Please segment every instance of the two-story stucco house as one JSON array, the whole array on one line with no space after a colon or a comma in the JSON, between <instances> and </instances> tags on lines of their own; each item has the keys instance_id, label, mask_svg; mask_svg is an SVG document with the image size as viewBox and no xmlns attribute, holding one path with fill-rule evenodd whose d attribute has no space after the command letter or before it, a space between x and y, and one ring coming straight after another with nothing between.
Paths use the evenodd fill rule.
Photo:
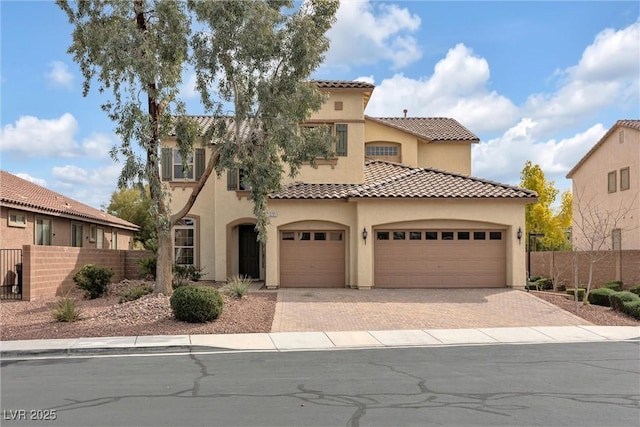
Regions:
<instances>
[{"instance_id":1,"label":"two-story stucco house","mask_svg":"<svg viewBox=\"0 0 640 427\"><path fill-rule=\"evenodd\" d=\"M581 230L595 228L590 226L582 227L583 222L599 223L612 229L597 230L603 226L596 226L596 232L609 234L611 238L606 240L602 250L620 249L625 250L640 250L640 120L618 120L594 146L586 154L567 175L573 182L574 205L573 218L573 242L575 246L589 248L588 241L594 237L585 237Z\"/></svg>"},{"instance_id":2,"label":"two-story stucco house","mask_svg":"<svg viewBox=\"0 0 640 427\"><path fill-rule=\"evenodd\" d=\"M414 288L427 287L523 287L525 282L524 242L523 238L525 205L537 199L534 192L511 186L471 177L471 147L480 140L454 119L401 117L385 118L366 116L365 110L375 88L372 84L346 81L315 81L319 88L329 96L321 110L301 126L328 125L336 139L335 158L319 159L317 169L305 165L294 180L287 178L283 191L270 195L268 206L268 241L264 246L257 242L251 203L244 188L241 174L233 172L222 178L211 177L188 215L174 230L175 262L203 267L207 278L222 281L233 275L246 275L265 281L268 288L287 287ZM171 148L176 142L168 139L163 152L163 179L172 192L173 211L183 206L190 193L193 177L198 177L208 156L200 147L191 160L194 172L184 178L181 156ZM206 129L208 117L196 117Z\"/></svg>"}]
</instances>

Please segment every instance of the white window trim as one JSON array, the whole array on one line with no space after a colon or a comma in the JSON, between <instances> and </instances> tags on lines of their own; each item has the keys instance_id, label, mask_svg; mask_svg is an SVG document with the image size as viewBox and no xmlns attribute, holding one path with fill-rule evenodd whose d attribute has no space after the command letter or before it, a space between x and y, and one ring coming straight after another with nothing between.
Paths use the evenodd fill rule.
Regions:
<instances>
[{"instance_id":1,"label":"white window trim","mask_svg":"<svg viewBox=\"0 0 640 427\"><path fill-rule=\"evenodd\" d=\"M26 228L27 221L26 216L27 215L18 211L10 210L9 209L7 218L8 222L8 226L11 227ZM13 215L16 219L14 220L10 219ZM22 218L19 221L18 218Z\"/></svg>"},{"instance_id":2,"label":"white window trim","mask_svg":"<svg viewBox=\"0 0 640 427\"><path fill-rule=\"evenodd\" d=\"M190 265L197 266L197 252L198 248L197 235L197 219L189 217L185 217L179 222L188 221L193 221L193 225L184 225L179 223L174 226L173 235L174 242L173 259L174 263L177 263L177 251L183 248L193 248L193 264L179 264L182 265ZM193 232L193 246L181 246L175 245L175 235L178 230L187 230L192 228Z\"/></svg>"}]
</instances>

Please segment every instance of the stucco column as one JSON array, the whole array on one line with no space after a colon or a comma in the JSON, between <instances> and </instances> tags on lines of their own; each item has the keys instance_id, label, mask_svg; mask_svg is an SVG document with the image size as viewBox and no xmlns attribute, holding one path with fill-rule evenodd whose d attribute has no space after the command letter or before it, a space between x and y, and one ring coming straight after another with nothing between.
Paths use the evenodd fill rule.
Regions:
<instances>
[{"instance_id":1,"label":"stucco column","mask_svg":"<svg viewBox=\"0 0 640 427\"><path fill-rule=\"evenodd\" d=\"M356 286L359 289L371 289L373 285L373 245L374 235L372 225L363 211L363 204L357 203L357 215L356 228L354 237L355 241L355 249L357 267ZM363 237L363 231L366 231L367 236L366 241Z\"/></svg>"},{"instance_id":2,"label":"stucco column","mask_svg":"<svg viewBox=\"0 0 640 427\"><path fill-rule=\"evenodd\" d=\"M279 238L277 225L270 223L267 226L267 241L265 245L265 286L269 289L277 289L279 286L279 255L278 248Z\"/></svg>"}]
</instances>

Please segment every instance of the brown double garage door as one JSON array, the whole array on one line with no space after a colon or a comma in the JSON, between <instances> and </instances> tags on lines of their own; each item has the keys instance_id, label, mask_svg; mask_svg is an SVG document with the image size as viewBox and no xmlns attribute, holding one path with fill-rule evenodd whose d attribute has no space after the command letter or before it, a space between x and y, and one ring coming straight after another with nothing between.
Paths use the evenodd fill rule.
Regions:
<instances>
[{"instance_id":1,"label":"brown double garage door","mask_svg":"<svg viewBox=\"0 0 640 427\"><path fill-rule=\"evenodd\" d=\"M400 230L388 230L380 229L374 231L374 285L378 288L426 288L477 287L504 287L506 283L506 246L504 230L414 230L410 229Z\"/></svg>"},{"instance_id":2,"label":"brown double garage door","mask_svg":"<svg viewBox=\"0 0 640 427\"><path fill-rule=\"evenodd\" d=\"M506 250L505 231L484 229L452 230L379 229L374 231L374 286L378 288L500 287L506 286ZM299 230L295 231L281 231L280 236L280 287L344 287L346 266L345 232L333 230Z\"/></svg>"}]
</instances>

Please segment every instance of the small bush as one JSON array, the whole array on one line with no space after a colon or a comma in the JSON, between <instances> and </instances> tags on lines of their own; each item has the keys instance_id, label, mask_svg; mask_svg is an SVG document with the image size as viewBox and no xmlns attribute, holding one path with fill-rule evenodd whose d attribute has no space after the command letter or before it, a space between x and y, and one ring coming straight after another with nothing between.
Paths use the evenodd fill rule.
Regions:
<instances>
[{"instance_id":1,"label":"small bush","mask_svg":"<svg viewBox=\"0 0 640 427\"><path fill-rule=\"evenodd\" d=\"M609 296L611 308L617 311L624 312L624 303L636 301L640 301L640 296L637 295L631 292L625 291L620 292L615 292Z\"/></svg>"},{"instance_id":2,"label":"small bush","mask_svg":"<svg viewBox=\"0 0 640 427\"><path fill-rule=\"evenodd\" d=\"M603 287L605 288L599 288L594 290L589 293L588 300L591 304L608 307L610 306L610 302L609 297L612 294L616 292L616 291L610 288Z\"/></svg>"},{"instance_id":3,"label":"small bush","mask_svg":"<svg viewBox=\"0 0 640 427\"><path fill-rule=\"evenodd\" d=\"M612 289L615 291L622 291L623 289L623 282L619 280L615 280L613 281L607 282L603 287L607 288Z\"/></svg>"},{"instance_id":4,"label":"small bush","mask_svg":"<svg viewBox=\"0 0 640 427\"><path fill-rule=\"evenodd\" d=\"M578 288L578 301L583 301L586 290L583 288ZM566 293L569 295L573 296L575 299L575 288L568 288L570 289L566 289Z\"/></svg>"},{"instance_id":5,"label":"small bush","mask_svg":"<svg viewBox=\"0 0 640 427\"><path fill-rule=\"evenodd\" d=\"M629 291L635 294L640 296L640 285L635 285L629 289Z\"/></svg>"},{"instance_id":6,"label":"small bush","mask_svg":"<svg viewBox=\"0 0 640 427\"><path fill-rule=\"evenodd\" d=\"M149 279L156 280L157 268L157 259L154 255L153 257L149 257L138 260L138 265L140 266L141 274L141 279Z\"/></svg>"},{"instance_id":7,"label":"small bush","mask_svg":"<svg viewBox=\"0 0 640 427\"><path fill-rule=\"evenodd\" d=\"M250 288L252 283L252 278L245 276L235 276L228 279L228 282L223 291L229 296L236 299L240 299L249 293Z\"/></svg>"},{"instance_id":8,"label":"small bush","mask_svg":"<svg viewBox=\"0 0 640 427\"><path fill-rule=\"evenodd\" d=\"M193 265L185 265L173 264L173 280L172 282L174 290L175 289L182 286L188 285L190 281L195 282L199 281L203 274L203 269L194 267Z\"/></svg>"},{"instance_id":9,"label":"small bush","mask_svg":"<svg viewBox=\"0 0 640 427\"><path fill-rule=\"evenodd\" d=\"M561 292L567 291L565 290L567 289L565 284L561 284L557 286L557 290Z\"/></svg>"},{"instance_id":10,"label":"small bush","mask_svg":"<svg viewBox=\"0 0 640 427\"><path fill-rule=\"evenodd\" d=\"M635 301L624 302L623 305L623 312L629 316L630 316L638 320L640 320L640 300Z\"/></svg>"},{"instance_id":11,"label":"small bush","mask_svg":"<svg viewBox=\"0 0 640 427\"><path fill-rule=\"evenodd\" d=\"M170 303L174 316L178 320L193 323L200 323L212 321L218 318L222 311L224 303L222 297L218 291L212 287L200 286L181 286L175 290L170 299Z\"/></svg>"},{"instance_id":12,"label":"small bush","mask_svg":"<svg viewBox=\"0 0 640 427\"><path fill-rule=\"evenodd\" d=\"M112 269L107 267L102 267L91 264L86 264L77 272L73 275L73 280L77 286L85 291L87 296L91 299L97 298L105 294L109 283L114 273Z\"/></svg>"},{"instance_id":13,"label":"small bush","mask_svg":"<svg viewBox=\"0 0 640 427\"><path fill-rule=\"evenodd\" d=\"M122 303L136 300L147 294L151 294L154 290L152 286L148 284L143 284L130 288L124 293L120 296L119 303Z\"/></svg>"},{"instance_id":14,"label":"small bush","mask_svg":"<svg viewBox=\"0 0 640 427\"><path fill-rule=\"evenodd\" d=\"M545 290L549 290L553 289L553 283L551 279L542 277L544 278L537 279L536 284L539 288L540 289Z\"/></svg>"},{"instance_id":15,"label":"small bush","mask_svg":"<svg viewBox=\"0 0 640 427\"><path fill-rule=\"evenodd\" d=\"M60 299L57 303L55 308L51 312L52 317L59 322L73 322L79 320L81 315L81 312L77 306L76 300L69 297L65 297Z\"/></svg>"}]
</instances>

